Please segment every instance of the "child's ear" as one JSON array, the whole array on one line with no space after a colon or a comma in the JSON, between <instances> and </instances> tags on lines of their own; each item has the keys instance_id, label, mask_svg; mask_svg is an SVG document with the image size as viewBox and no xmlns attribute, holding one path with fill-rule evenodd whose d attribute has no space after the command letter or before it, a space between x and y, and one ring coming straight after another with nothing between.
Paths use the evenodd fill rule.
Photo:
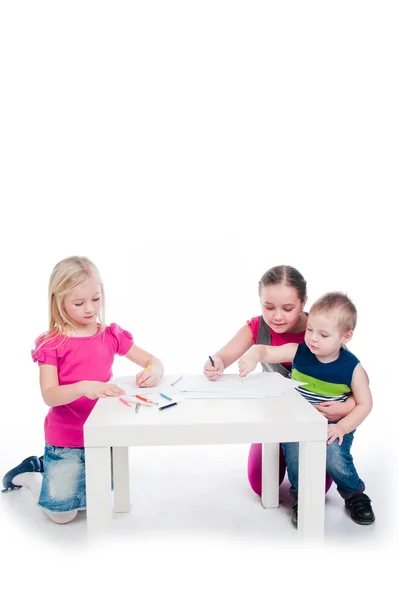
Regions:
<instances>
[{"instance_id":1,"label":"child's ear","mask_svg":"<svg viewBox=\"0 0 398 600\"><path fill-rule=\"evenodd\" d=\"M353 335L353 330L351 330L346 332L345 331L342 342L344 345L346 344L352 339Z\"/></svg>"}]
</instances>

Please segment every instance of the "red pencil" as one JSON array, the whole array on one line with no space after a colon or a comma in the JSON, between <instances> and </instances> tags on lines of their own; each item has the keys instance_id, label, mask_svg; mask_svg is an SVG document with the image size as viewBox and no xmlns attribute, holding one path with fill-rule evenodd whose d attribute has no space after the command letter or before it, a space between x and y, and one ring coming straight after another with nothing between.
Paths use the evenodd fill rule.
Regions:
<instances>
[{"instance_id":1,"label":"red pencil","mask_svg":"<svg viewBox=\"0 0 398 600\"><path fill-rule=\"evenodd\" d=\"M143 396L136 395L136 399L137 398L140 400L150 404L153 404L153 402L152 402L146 398L142 397Z\"/></svg>"}]
</instances>

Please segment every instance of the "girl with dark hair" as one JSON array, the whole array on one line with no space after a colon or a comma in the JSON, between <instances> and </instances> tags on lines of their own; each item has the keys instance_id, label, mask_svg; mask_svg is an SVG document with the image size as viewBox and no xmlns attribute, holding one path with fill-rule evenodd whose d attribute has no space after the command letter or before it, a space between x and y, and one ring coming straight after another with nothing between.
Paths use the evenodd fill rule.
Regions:
<instances>
[{"instance_id":1,"label":"girl with dark hair","mask_svg":"<svg viewBox=\"0 0 398 600\"><path fill-rule=\"evenodd\" d=\"M303 311L307 300L307 288L305 279L299 271L292 266L284 265L279 265L268 270L259 281L259 293L262 315L254 317L245 324L225 346L212 356L214 367L210 360L206 361L203 370L208 379L215 380L223 374L224 370L241 357L252 345L259 344L278 346L288 343L303 343L307 322L307 313ZM255 493L261 496L261 481L262 461L261 444L251 444L248 460L248 476L250 484ZM343 403L324 402L315 407L330 421L337 421L351 412L356 405L352 395ZM262 363L262 371L275 371L286 377L291 377L291 363L271 364ZM284 456L281 449L280 454L280 484L284 479L286 468ZM329 488L333 480L326 474L326 492Z\"/></svg>"}]
</instances>

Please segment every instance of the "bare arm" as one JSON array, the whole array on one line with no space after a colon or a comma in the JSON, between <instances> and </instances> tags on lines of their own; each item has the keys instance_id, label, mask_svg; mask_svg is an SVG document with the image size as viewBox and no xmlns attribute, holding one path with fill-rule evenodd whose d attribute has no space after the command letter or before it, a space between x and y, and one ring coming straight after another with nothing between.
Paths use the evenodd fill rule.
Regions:
<instances>
[{"instance_id":1,"label":"bare arm","mask_svg":"<svg viewBox=\"0 0 398 600\"><path fill-rule=\"evenodd\" d=\"M330 421L338 421L349 414L355 407L356 405L355 397L351 394L345 402L323 402L318 405L313 406ZM365 370L366 379L369 385L369 379L367 374Z\"/></svg>"},{"instance_id":2,"label":"bare arm","mask_svg":"<svg viewBox=\"0 0 398 600\"><path fill-rule=\"evenodd\" d=\"M371 411L373 402L367 375L360 362L356 367L354 371L351 386L356 402L356 406L347 416L340 420L339 424L343 427L346 433L350 433L352 431L362 423Z\"/></svg>"},{"instance_id":3,"label":"bare arm","mask_svg":"<svg viewBox=\"0 0 398 600\"><path fill-rule=\"evenodd\" d=\"M126 358L138 365L145 368L151 365L151 368L144 373L138 374L136 378L136 384L142 387L151 387L157 385L164 372L164 367L162 362L157 358L135 344L133 344L130 349L125 355Z\"/></svg>"},{"instance_id":4,"label":"bare arm","mask_svg":"<svg viewBox=\"0 0 398 600\"><path fill-rule=\"evenodd\" d=\"M211 364L210 360L207 360L203 368L204 374L211 380L215 380L223 373L224 369L228 367L244 354L253 344L252 333L248 325L244 325L227 344L214 354L212 356L215 367Z\"/></svg>"},{"instance_id":5,"label":"bare arm","mask_svg":"<svg viewBox=\"0 0 398 600\"><path fill-rule=\"evenodd\" d=\"M220 357L224 364L225 369L232 364L246 352L253 344L252 333L248 325L244 325L228 343L215 354Z\"/></svg>"},{"instance_id":6,"label":"bare arm","mask_svg":"<svg viewBox=\"0 0 398 600\"><path fill-rule=\"evenodd\" d=\"M312 405L330 421L338 421L347 415L355 408L356 404L355 400L353 395L350 395L345 402L337 402L333 401L329 402L323 402L318 405Z\"/></svg>"},{"instance_id":7,"label":"bare arm","mask_svg":"<svg viewBox=\"0 0 398 600\"><path fill-rule=\"evenodd\" d=\"M270 363L293 362L298 346L298 344L291 343L280 346L256 345L247 352L239 361L239 373L241 377L245 377L249 373L256 367L259 362Z\"/></svg>"},{"instance_id":8,"label":"bare arm","mask_svg":"<svg viewBox=\"0 0 398 600\"><path fill-rule=\"evenodd\" d=\"M366 372L359 363L354 370L351 387L354 394L356 404L354 409L337 423L329 425L328 430L328 444L332 443L338 437L340 446L344 435L349 433L361 424L371 411L373 402L371 392L369 386L369 380Z\"/></svg>"},{"instance_id":9,"label":"bare arm","mask_svg":"<svg viewBox=\"0 0 398 600\"><path fill-rule=\"evenodd\" d=\"M101 397L112 396L119 396L125 392L115 384L106 383L95 381L81 381L74 384L64 385L59 385L58 372L57 367L52 365L40 364L40 386L44 402L50 407L54 407L68 404L83 396L93 400Z\"/></svg>"}]
</instances>

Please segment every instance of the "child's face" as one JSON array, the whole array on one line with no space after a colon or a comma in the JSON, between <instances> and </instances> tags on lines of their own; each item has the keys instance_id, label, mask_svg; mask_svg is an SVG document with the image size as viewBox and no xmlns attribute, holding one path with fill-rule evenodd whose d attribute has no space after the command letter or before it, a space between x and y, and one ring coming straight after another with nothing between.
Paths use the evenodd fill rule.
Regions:
<instances>
[{"instance_id":1,"label":"child's face","mask_svg":"<svg viewBox=\"0 0 398 600\"><path fill-rule=\"evenodd\" d=\"M92 276L86 283L72 293L66 295L64 299L64 307L68 315L72 321L81 326L91 326L97 321L97 317L100 313L101 303L101 289L99 283Z\"/></svg>"},{"instance_id":2,"label":"child's face","mask_svg":"<svg viewBox=\"0 0 398 600\"><path fill-rule=\"evenodd\" d=\"M285 333L291 331L295 326L304 307L305 303L300 300L297 290L293 287L288 286L284 284L273 284L271 285L263 286L260 293L260 298L263 318L272 330L278 333Z\"/></svg>"},{"instance_id":3,"label":"child's face","mask_svg":"<svg viewBox=\"0 0 398 600\"><path fill-rule=\"evenodd\" d=\"M342 332L338 324L338 314L334 312L312 314L310 310L308 318L305 336L305 342L312 353L321 358L329 358L333 360L337 359L342 345L349 341L352 336L352 331Z\"/></svg>"}]
</instances>

